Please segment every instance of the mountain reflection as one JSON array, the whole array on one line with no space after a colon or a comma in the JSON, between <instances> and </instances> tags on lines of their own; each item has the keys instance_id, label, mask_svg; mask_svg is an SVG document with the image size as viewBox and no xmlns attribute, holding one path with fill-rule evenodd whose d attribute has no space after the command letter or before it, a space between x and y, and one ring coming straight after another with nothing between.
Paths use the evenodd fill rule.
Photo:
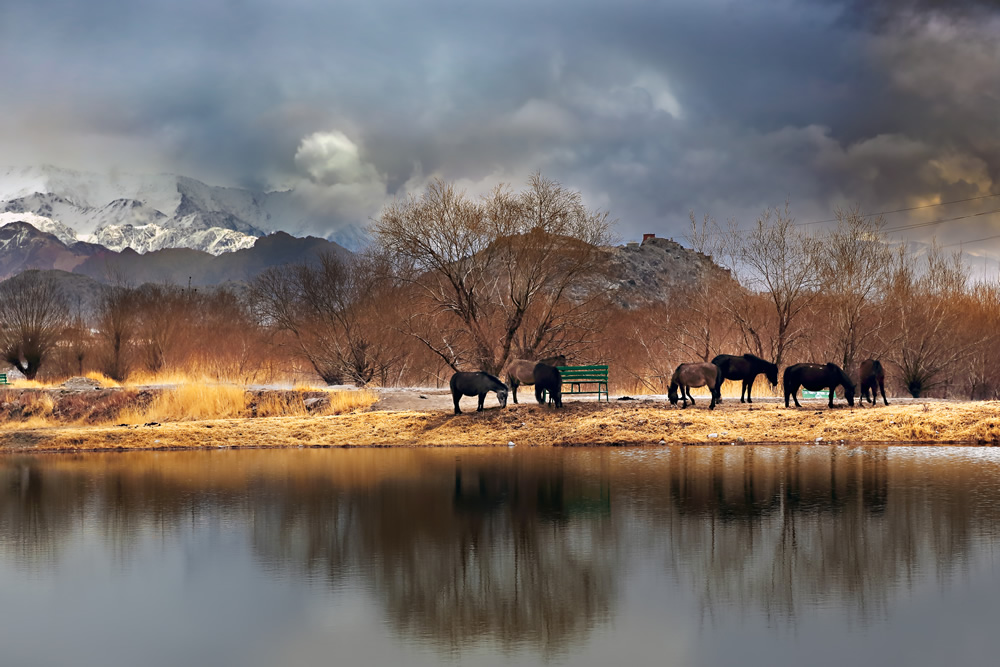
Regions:
<instances>
[{"instance_id":1,"label":"mountain reflection","mask_svg":"<svg viewBox=\"0 0 1000 667\"><path fill-rule=\"evenodd\" d=\"M998 535L1000 470L994 457L931 455L939 450L852 449L840 447L713 447L652 450L527 450L342 451L332 450L153 453L54 457L0 456L0 559L22 568L44 570L72 557L69 546L82 532L98 536L113 559L132 560L141 537L168 540L209 517L223 517L245 527L250 548L267 571L369 590L396 632L456 650L480 641L512 650L524 646L552 655L586 639L592 630L612 617L636 561L653 556L681 588L696 597L706 617L728 609L762 612L773 620L790 621L805 607L831 601L862 617L883 613L890 598L922 572L941 581L975 556L975 547Z\"/></svg>"}]
</instances>

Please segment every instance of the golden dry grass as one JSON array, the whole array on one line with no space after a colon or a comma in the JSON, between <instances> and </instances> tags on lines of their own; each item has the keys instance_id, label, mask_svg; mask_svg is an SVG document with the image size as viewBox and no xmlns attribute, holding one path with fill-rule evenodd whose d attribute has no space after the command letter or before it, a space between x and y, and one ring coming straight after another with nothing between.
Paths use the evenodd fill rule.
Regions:
<instances>
[{"instance_id":1,"label":"golden dry grass","mask_svg":"<svg viewBox=\"0 0 1000 667\"><path fill-rule=\"evenodd\" d=\"M233 418L242 416L247 408L247 393L243 387L228 385L192 383L182 385L159 393L150 405L143 411L126 411L117 418L124 422L131 423L141 422L186 421L209 419Z\"/></svg>"},{"instance_id":2,"label":"golden dry grass","mask_svg":"<svg viewBox=\"0 0 1000 667\"><path fill-rule=\"evenodd\" d=\"M0 448L61 450L135 448L297 447L306 446L504 446L511 442L523 446L784 443L847 442L882 443L899 442L989 444L1000 443L1000 402L936 402L925 404L899 404L886 407L829 410L820 402L791 410L772 403L750 407L729 403L712 412L700 406L683 410L660 403L599 404L579 401L559 410L525 404L458 416L442 411L365 412L331 416L287 416L250 419L225 419L166 423L153 427L72 427L26 428L0 433Z\"/></svg>"},{"instance_id":3,"label":"golden dry grass","mask_svg":"<svg viewBox=\"0 0 1000 667\"><path fill-rule=\"evenodd\" d=\"M101 373L95 371L91 371L86 373L84 377L99 383L101 387L120 387L121 384L109 377Z\"/></svg>"}]
</instances>

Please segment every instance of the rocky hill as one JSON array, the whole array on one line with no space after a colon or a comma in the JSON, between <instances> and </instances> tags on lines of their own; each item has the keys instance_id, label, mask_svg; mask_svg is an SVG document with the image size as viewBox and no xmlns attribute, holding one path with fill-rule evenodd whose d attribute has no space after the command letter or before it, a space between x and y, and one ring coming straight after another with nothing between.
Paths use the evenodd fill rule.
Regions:
<instances>
[{"instance_id":1,"label":"rocky hill","mask_svg":"<svg viewBox=\"0 0 1000 667\"><path fill-rule=\"evenodd\" d=\"M707 255L685 247L671 239L652 237L639 244L630 244L613 248L609 254L612 278L606 287L620 306L627 308L634 308L656 302L669 302L672 295L678 290L687 288L706 278L716 278L727 281L731 279L729 271L719 266Z\"/></svg>"}]
</instances>

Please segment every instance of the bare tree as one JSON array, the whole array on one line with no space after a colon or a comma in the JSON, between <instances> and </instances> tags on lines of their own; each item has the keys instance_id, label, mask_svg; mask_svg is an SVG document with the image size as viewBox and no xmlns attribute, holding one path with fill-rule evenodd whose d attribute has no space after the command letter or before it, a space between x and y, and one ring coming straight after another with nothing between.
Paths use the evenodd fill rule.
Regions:
<instances>
[{"instance_id":1,"label":"bare tree","mask_svg":"<svg viewBox=\"0 0 1000 667\"><path fill-rule=\"evenodd\" d=\"M864 215L858 208L844 210L837 208L835 213L838 223L836 228L821 241L818 270L823 281L824 305L830 319L827 329L832 339L836 359L850 374L855 368L865 343L873 344L884 320L877 315L882 309L874 307L880 296L884 295L889 283L893 254L883 231L884 218Z\"/></svg>"},{"instance_id":2,"label":"bare tree","mask_svg":"<svg viewBox=\"0 0 1000 667\"><path fill-rule=\"evenodd\" d=\"M962 307L967 291L967 277L958 252L948 257L934 244L928 251L925 260L925 270L920 273L911 256L902 247L898 252L893 267L890 301L895 310L898 332L892 360L901 370L903 383L908 391L915 399L949 379L946 370L961 361L974 347L974 341L963 340L955 334L962 330Z\"/></svg>"},{"instance_id":3,"label":"bare tree","mask_svg":"<svg viewBox=\"0 0 1000 667\"><path fill-rule=\"evenodd\" d=\"M725 296L729 311L741 330L745 343L752 352L771 358L780 366L788 351L803 337L806 329L800 318L804 310L817 295L820 281L817 263L819 248L817 240L795 224L786 203L784 209L775 208L764 211L750 231L741 230L732 222L722 236L720 253L732 274L745 289L732 289ZM768 306L763 310L758 294L765 299Z\"/></svg>"},{"instance_id":4,"label":"bare tree","mask_svg":"<svg viewBox=\"0 0 1000 667\"><path fill-rule=\"evenodd\" d=\"M406 329L454 369L467 364L496 374L513 355L536 355L584 338L598 290L589 285L606 263L600 257L610 240L608 213L590 211L583 205L581 195L535 173L522 193L515 193L503 184L477 202L442 181L435 181L421 197L394 202L383 211L373 226L377 243L387 255L395 258L395 274L413 287L414 307Z\"/></svg>"},{"instance_id":5,"label":"bare tree","mask_svg":"<svg viewBox=\"0 0 1000 667\"><path fill-rule=\"evenodd\" d=\"M120 382L126 379L130 371L134 346L138 331L137 293L135 289L121 273L111 273L111 284L105 287L98 304L96 322L97 335L101 343L101 357L100 366L105 375Z\"/></svg>"},{"instance_id":6,"label":"bare tree","mask_svg":"<svg viewBox=\"0 0 1000 667\"><path fill-rule=\"evenodd\" d=\"M15 367L29 380L35 378L43 362L59 341L69 324L69 309L66 301L54 279L35 270L29 270L0 283L0 353L5 361Z\"/></svg>"},{"instance_id":7,"label":"bare tree","mask_svg":"<svg viewBox=\"0 0 1000 667\"><path fill-rule=\"evenodd\" d=\"M155 373L164 369L175 347L181 344L181 331L194 315L196 293L192 288L184 289L169 285L144 284L134 292L135 326L138 342L137 348L142 362L148 371Z\"/></svg>"},{"instance_id":8,"label":"bare tree","mask_svg":"<svg viewBox=\"0 0 1000 667\"><path fill-rule=\"evenodd\" d=\"M377 342L379 331L371 312L379 301L379 294L386 289L384 270L379 270L379 257L369 255L343 260L331 254L322 254L316 266L304 265L271 269L259 276L252 284L251 298L263 322L292 335L297 349L328 384L338 384L347 379L359 385L386 378L390 369L398 360L394 348L383 340Z\"/></svg>"}]
</instances>

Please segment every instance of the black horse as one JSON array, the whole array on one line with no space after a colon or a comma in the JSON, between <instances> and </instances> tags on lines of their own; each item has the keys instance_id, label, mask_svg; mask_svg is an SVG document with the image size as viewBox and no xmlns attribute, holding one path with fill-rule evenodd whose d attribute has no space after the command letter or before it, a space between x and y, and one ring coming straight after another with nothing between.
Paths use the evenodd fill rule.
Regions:
<instances>
[{"instance_id":1,"label":"black horse","mask_svg":"<svg viewBox=\"0 0 1000 667\"><path fill-rule=\"evenodd\" d=\"M546 391L554 403L556 408L562 408L561 395L562 379L560 371L556 367L540 362L535 365L533 369L533 380L535 388L535 393L536 401L540 404L545 404L546 396Z\"/></svg>"},{"instance_id":2,"label":"black horse","mask_svg":"<svg viewBox=\"0 0 1000 667\"><path fill-rule=\"evenodd\" d=\"M829 388L829 400L828 407L833 409L833 402L837 385L844 386L844 395L850 406L854 407L854 396L856 387L846 373L837 364L829 363L824 365L803 363L787 367L783 374L783 382L785 406L789 408L789 397L793 397L796 406L801 407L796 394L800 387L813 391Z\"/></svg>"},{"instance_id":3,"label":"black horse","mask_svg":"<svg viewBox=\"0 0 1000 667\"><path fill-rule=\"evenodd\" d=\"M861 362L859 370L859 378L861 401L868 400L870 404L874 405L876 398L876 388L880 390L885 405L888 405L884 388L885 376L884 370L879 360L873 359L869 359ZM868 396L870 390L871 396Z\"/></svg>"},{"instance_id":4,"label":"black horse","mask_svg":"<svg viewBox=\"0 0 1000 667\"><path fill-rule=\"evenodd\" d=\"M722 378L726 380L742 380L741 403L752 403L751 394L751 389L756 378L759 374L764 373L772 388L778 385L778 366L752 354L745 354L741 356L721 354L713 358L711 363L715 364L722 370ZM747 398L744 402L744 393Z\"/></svg>"},{"instance_id":5,"label":"black horse","mask_svg":"<svg viewBox=\"0 0 1000 667\"><path fill-rule=\"evenodd\" d=\"M453 398L455 415L461 414L459 403L461 396L478 396L478 406L477 411L483 411L486 395L491 391L495 392L501 408L506 406L508 391L508 386L494 376L482 371L478 372L457 372L450 378L450 387Z\"/></svg>"}]
</instances>

